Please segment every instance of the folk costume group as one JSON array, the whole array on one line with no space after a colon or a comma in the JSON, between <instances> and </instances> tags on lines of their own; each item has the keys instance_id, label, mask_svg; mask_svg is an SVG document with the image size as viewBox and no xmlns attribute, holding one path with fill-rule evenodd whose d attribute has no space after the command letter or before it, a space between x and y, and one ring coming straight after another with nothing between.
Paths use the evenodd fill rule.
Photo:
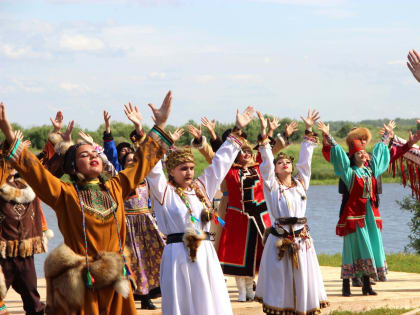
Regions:
<instances>
[{"instance_id":1,"label":"folk costume group","mask_svg":"<svg viewBox=\"0 0 420 315\"><path fill-rule=\"evenodd\" d=\"M380 131L382 137L370 154L365 151L372 134L365 128L354 128L347 136L348 153L331 136L329 127L319 120L319 112L309 110L307 117L301 117L306 130L296 165L293 157L279 151L289 145L289 138L297 129L296 121L287 124L283 134L272 137L279 126L278 119L269 120L257 111L261 129L257 146L252 146L243 130L254 118L254 108L248 107L243 112L237 111L235 125L220 137L215 134L215 122L202 117L202 125L209 129L209 144L199 128L188 126L193 139L192 145L202 153L210 165L197 177L194 172L194 156L190 147L181 148L174 145L184 132L181 128L170 134L164 130L172 105L172 92L168 93L159 109L150 104L155 124L147 134L142 129L142 114L130 104L123 110L136 129L130 134L131 144L124 142L116 145L112 137L109 112L104 112L105 129L103 147L82 131L78 143L71 142L73 120L62 133L63 116L60 111L52 122L54 129L41 154L34 156L20 131L14 131L7 117L5 104L0 103L0 128L6 138L1 148L0 173L0 314L8 314L4 299L10 285L21 295L26 314L137 314L135 300L141 301L141 309L156 309L151 299L162 295L162 313L166 315L220 315L233 314L224 275L235 276L238 289L238 301L260 301L266 314L316 314L329 305L306 216L307 194L310 185L312 156L318 143L318 136L312 129L315 123L322 134L323 154L341 181L343 198L336 233L343 238L342 266L343 296L350 296L350 278L356 287L359 279L363 295L376 295L371 281L386 281L387 267L381 235L382 223L379 211L380 176L397 160L404 157L411 158L419 149L413 146L420 138L420 133L410 134L407 142L394 135L395 122L391 121ZM51 251L45 261L44 268L47 286L46 305L39 300L33 255L48 251L48 238L52 236L47 227L41 206L41 200L55 211L64 243ZM410 50L408 66L420 83L420 55ZM223 197L217 212L213 206L213 199L220 189ZM61 180L62 175L67 174L67 180Z\"/></svg>"}]
</instances>

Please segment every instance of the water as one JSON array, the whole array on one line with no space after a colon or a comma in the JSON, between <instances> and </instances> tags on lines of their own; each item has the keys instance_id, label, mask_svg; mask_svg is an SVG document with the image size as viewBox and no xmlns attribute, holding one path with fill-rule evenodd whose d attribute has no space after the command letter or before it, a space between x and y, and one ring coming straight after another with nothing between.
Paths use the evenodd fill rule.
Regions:
<instances>
[{"instance_id":1,"label":"water","mask_svg":"<svg viewBox=\"0 0 420 315\"><path fill-rule=\"evenodd\" d=\"M333 254L341 252L342 248L342 238L335 235L335 227L338 220L338 215L341 202L341 195L339 195L337 186L311 186L308 192L308 203L307 214L308 222L317 253ZM401 184L384 184L381 198L380 211L383 221L383 234L382 234L385 251L388 253L393 252L401 252L408 243L408 236L409 232L407 224L410 220L410 212L401 210L395 200L402 200L404 196L411 194L409 188L404 189ZM43 207L49 228L53 230L55 235L49 242L50 251L64 241L58 229L56 217L54 211L44 203ZM43 277L43 263L47 254L37 254L35 258L36 269L38 277Z\"/></svg>"}]
</instances>

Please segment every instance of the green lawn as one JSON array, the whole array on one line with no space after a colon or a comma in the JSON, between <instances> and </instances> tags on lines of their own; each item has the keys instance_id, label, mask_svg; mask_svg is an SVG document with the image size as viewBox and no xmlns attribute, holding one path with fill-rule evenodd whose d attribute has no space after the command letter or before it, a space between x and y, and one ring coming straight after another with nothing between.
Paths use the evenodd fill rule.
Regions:
<instances>
[{"instance_id":1,"label":"green lawn","mask_svg":"<svg viewBox=\"0 0 420 315\"><path fill-rule=\"evenodd\" d=\"M407 309L398 309L382 308L378 308L380 309L375 309L367 311L361 312L341 311L334 311L329 314L331 315L381 315L397 315L405 313L411 310Z\"/></svg>"}]
</instances>

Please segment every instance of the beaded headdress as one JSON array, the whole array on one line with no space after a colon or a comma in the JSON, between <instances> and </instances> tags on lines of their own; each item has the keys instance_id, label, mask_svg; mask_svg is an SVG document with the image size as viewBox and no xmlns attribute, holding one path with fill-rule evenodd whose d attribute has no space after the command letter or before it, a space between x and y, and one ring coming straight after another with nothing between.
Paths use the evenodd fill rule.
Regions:
<instances>
[{"instance_id":1,"label":"beaded headdress","mask_svg":"<svg viewBox=\"0 0 420 315\"><path fill-rule=\"evenodd\" d=\"M194 163L194 157L191 151L191 147L179 148L173 147L175 148L170 149L167 155L166 162L165 160L166 167L168 171L172 170L178 166L184 163L188 163L189 162Z\"/></svg>"}]
</instances>

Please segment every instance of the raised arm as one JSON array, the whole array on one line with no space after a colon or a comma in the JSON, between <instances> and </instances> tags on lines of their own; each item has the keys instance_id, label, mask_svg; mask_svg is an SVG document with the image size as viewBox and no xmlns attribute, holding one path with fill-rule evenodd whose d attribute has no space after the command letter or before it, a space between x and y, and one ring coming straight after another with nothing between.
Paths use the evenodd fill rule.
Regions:
<instances>
[{"instance_id":1,"label":"raised arm","mask_svg":"<svg viewBox=\"0 0 420 315\"><path fill-rule=\"evenodd\" d=\"M205 188L209 199L212 200L216 192L235 160L238 153L242 146L243 140L237 133L231 133L223 144L216 153L212 160L212 163L205 169L203 173L198 179L201 182ZM247 107L243 113L237 111L236 120L236 124L235 126L237 130L242 130L253 118L254 109L251 107Z\"/></svg>"},{"instance_id":2,"label":"raised arm","mask_svg":"<svg viewBox=\"0 0 420 315\"><path fill-rule=\"evenodd\" d=\"M349 188L352 178L353 172L350 166L350 161L345 151L335 141L329 133L329 125L326 125L322 122L318 122L318 127L322 132L325 136L328 143L331 147L330 154L330 159L332 166L333 164L335 174L340 177L348 188Z\"/></svg>"},{"instance_id":3,"label":"raised arm","mask_svg":"<svg viewBox=\"0 0 420 315\"><path fill-rule=\"evenodd\" d=\"M274 158L271 146L267 140L264 140L259 147L259 152L261 156L262 160L262 162L259 167L263 181L263 183L267 186L269 190L273 190L275 186L276 181L275 177L275 173Z\"/></svg>"},{"instance_id":4,"label":"raised arm","mask_svg":"<svg viewBox=\"0 0 420 315\"><path fill-rule=\"evenodd\" d=\"M105 109L104 111L104 115L105 129L103 137L104 145L104 152L108 160L109 161L113 164L117 172L122 170L122 166L120 164L118 160L118 155L116 147L111 131L110 122L111 116Z\"/></svg>"},{"instance_id":5,"label":"raised arm","mask_svg":"<svg viewBox=\"0 0 420 315\"><path fill-rule=\"evenodd\" d=\"M144 142L136 151L136 162L119 173L108 181L112 185L119 185L122 191L122 195L124 199L145 179L147 175L163 156L166 151L173 143L172 138L164 132L162 128L164 128L171 109L172 96L170 90L164 100L161 107L157 110L153 105L149 104L152 109L156 124L150 131Z\"/></svg>"},{"instance_id":6,"label":"raised arm","mask_svg":"<svg viewBox=\"0 0 420 315\"><path fill-rule=\"evenodd\" d=\"M393 126L392 128L391 121L388 125L384 125L385 131L382 136L381 141L376 144L373 149L372 158L370 164L372 169L374 173L375 178L379 176L387 170L389 166L390 160L390 153L387 145L389 140L389 133L392 132Z\"/></svg>"}]
</instances>

